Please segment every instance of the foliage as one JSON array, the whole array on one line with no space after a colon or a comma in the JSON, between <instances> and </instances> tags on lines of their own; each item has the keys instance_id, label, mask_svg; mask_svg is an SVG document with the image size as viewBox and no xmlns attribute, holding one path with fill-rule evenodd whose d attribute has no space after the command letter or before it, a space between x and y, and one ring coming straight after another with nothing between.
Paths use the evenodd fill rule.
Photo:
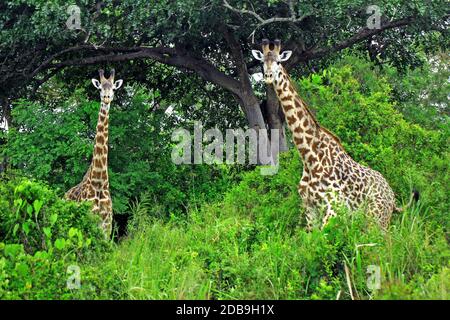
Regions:
<instances>
[{"instance_id":1,"label":"foliage","mask_svg":"<svg viewBox=\"0 0 450 320\"><path fill-rule=\"evenodd\" d=\"M74 202L62 200L54 191L42 183L31 181L25 178L4 176L0 188L0 234L3 241L10 243L20 243L24 245L24 250L28 253L34 253L41 250L45 251L55 247L60 250L67 245L72 248L77 255L81 255L86 248L92 246L92 241L97 242L104 237L98 227L98 217L93 216L90 212L91 208L90 204L86 203L79 204ZM91 251L96 249L90 248Z\"/></svg>"},{"instance_id":2,"label":"foliage","mask_svg":"<svg viewBox=\"0 0 450 320\"><path fill-rule=\"evenodd\" d=\"M11 176L1 176L0 194L0 298L47 298L63 297L69 293L66 287L67 274L65 269L68 265L87 261L103 252L107 252L110 247L99 227L98 217L91 215L91 206L86 203L80 203L68 202L59 198L55 192L42 183L27 180L29 179Z\"/></svg>"},{"instance_id":3,"label":"foliage","mask_svg":"<svg viewBox=\"0 0 450 320\"><path fill-rule=\"evenodd\" d=\"M263 19L278 17L305 17L301 21L262 24L252 15L238 13L225 7L222 0L205 1L201 0L147 0L101 1L80 0L75 3L80 9L80 29L67 28L70 15L67 11L70 4L61 0L9 0L0 2L0 58L1 62L0 97L2 115L7 115L10 108L9 101L30 96L39 85L56 73L69 81L78 80L88 74L93 74L94 67L85 67L95 62L109 64L121 61L121 68L125 73L125 78L146 84L148 76L141 70L149 70L155 60L178 68L176 74L184 78L183 85L171 85L180 82L172 77L162 77L158 84L179 92L187 87L203 92L204 82L194 78L185 69L193 71L204 80L215 84L213 96L219 96L228 114L235 114L237 101L245 111L251 126L253 117L263 117L255 107L256 99L246 77L241 76L243 68L253 74L259 71L251 60L250 49L264 37L279 38L290 47L296 48L293 55L306 64L297 63L296 68L304 72L309 72L336 57L335 53L339 48L351 46L358 50L370 53L372 59L382 62L390 61L403 68L420 65L423 61L418 49L434 53L440 48L449 48L446 24L448 7L445 0L425 1L388 0L376 2L381 10L383 25L392 21L407 21L396 28L373 30L373 37L369 37L364 29L370 16L366 9L373 2L358 0L343 0L324 1L310 0L298 2L229 0L233 8L252 10ZM206 108L209 117L215 117L216 108ZM237 43L237 47L226 37L229 32ZM142 62L135 56L151 60ZM161 47L170 50L158 51ZM264 126L260 118L258 125Z\"/></svg>"},{"instance_id":4,"label":"foliage","mask_svg":"<svg viewBox=\"0 0 450 320\"><path fill-rule=\"evenodd\" d=\"M180 113L167 114L164 102L154 102L160 96L157 91L149 92L139 87L126 87L124 93L113 102L110 113L109 144L109 160L108 165L114 213L124 214L130 201L134 200L144 193L149 193L155 206L154 214L164 216L185 212L187 207L214 197L229 184L229 180L226 174L229 169L217 167L211 171L210 168L198 166L175 166L169 158L172 149L171 130L174 126L191 125L179 120ZM87 170L91 160L99 106L99 102L89 102L83 90L77 90L68 99L41 103L19 100L14 110L15 127L8 132L8 144L5 151L11 163L30 176L43 180L64 191L79 183ZM57 96L65 89L54 89Z\"/></svg>"},{"instance_id":5,"label":"foliage","mask_svg":"<svg viewBox=\"0 0 450 320\"><path fill-rule=\"evenodd\" d=\"M450 113L450 109L448 103L448 93L450 89L450 84L448 80L450 76L449 63L449 58L447 54L442 53L432 57L429 62L425 64L420 68L407 70L406 74L401 74L394 68L388 68L384 70L388 80L393 89L393 97L398 103L396 107L401 111L405 118L426 128L448 130L448 125Z\"/></svg>"},{"instance_id":6,"label":"foliage","mask_svg":"<svg viewBox=\"0 0 450 320\"><path fill-rule=\"evenodd\" d=\"M89 206L61 200L56 192L45 184L20 177L3 179L0 185L0 298L129 299L337 299L359 299L448 299L450 250L448 245L449 131L445 112L434 112L435 102L443 103L443 96L434 91L413 116L406 111L424 85L412 83L430 70L399 74L389 66L380 68L355 55L347 55L324 71L297 79L299 91L314 111L320 123L338 135L349 154L356 160L381 172L396 192L398 204L406 203L414 186L422 193L419 202L393 217L389 230L383 233L364 211L349 212L343 207L323 230L305 231L303 209L296 189L303 168L296 150L292 150L282 155L278 174L271 176L261 176L259 168L241 173L242 168L227 166L174 166L170 160L170 133L175 125L192 126L188 113L165 114L166 101L161 101L162 109L152 109L152 100L158 93L131 86L118 95L111 113L111 152L110 156L112 193L117 211L129 213L128 235L110 250L102 250L104 243L89 213ZM16 129L10 131L4 152L28 176L38 177L63 190L80 179L89 162L98 105L89 102L84 92L80 90L60 101L21 101L15 108ZM66 288L68 264L80 265L82 278L81 287L75 290ZM380 288L368 286L368 270L380 270ZM411 98L400 99L398 94L404 88L411 88ZM430 113L443 121L433 126ZM394 75L402 80L393 84ZM44 228L50 228L50 238Z\"/></svg>"}]
</instances>

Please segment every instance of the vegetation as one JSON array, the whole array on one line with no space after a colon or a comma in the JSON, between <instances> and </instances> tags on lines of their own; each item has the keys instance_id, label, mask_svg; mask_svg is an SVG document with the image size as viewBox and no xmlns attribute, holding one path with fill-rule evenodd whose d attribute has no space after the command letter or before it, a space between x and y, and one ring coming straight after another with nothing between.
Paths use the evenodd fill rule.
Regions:
<instances>
[{"instance_id":1,"label":"vegetation","mask_svg":"<svg viewBox=\"0 0 450 320\"><path fill-rule=\"evenodd\" d=\"M272 176L261 176L258 168L233 165L173 165L170 159L172 127L180 125L190 127L193 119L183 110L165 111L171 102L160 98L157 109L153 102L162 93L131 84L118 95L111 110L110 172L115 214L128 215L127 231L115 244L104 240L88 205L61 200L62 193L82 176L89 163L97 103L91 102L85 90L68 91L61 79L56 78L47 84L45 92L54 93L57 98L44 100L17 99L13 109L14 126L5 135L5 143L1 147L13 167L0 177L0 298L91 299L337 299L448 299L450 276L448 232L450 205L447 194L449 189L449 132L447 97L436 88L448 88L448 70L445 59L436 59L437 68L429 66L401 73L393 66L385 64L381 68L361 54L347 51L342 57L319 72L296 79L298 89L322 124L338 135L349 154L358 161L382 172L396 192L399 204L406 203L413 186L421 192L420 202L393 217L391 228L385 233L363 212L348 212L344 207L324 230L305 231L303 211L296 188L301 174L301 163L295 149L282 154L279 173ZM80 267L81 288L67 288L70 266ZM376 286L373 270L380 271L380 287ZM434 83L423 83L420 79L435 79Z\"/></svg>"},{"instance_id":2,"label":"vegetation","mask_svg":"<svg viewBox=\"0 0 450 320\"><path fill-rule=\"evenodd\" d=\"M214 101L212 107L201 108L199 119L206 119L222 127L226 121L231 126L240 107L246 123L251 127L284 128L274 91L252 86L251 75L259 71L250 53L264 37L282 39L283 47L293 50L293 55L286 65L291 72L303 75L322 68L347 48L368 54L370 58L380 64L390 62L400 69L420 66L425 59L420 52L431 53L448 49L448 4L446 0L423 1L417 0L377 0L378 10L369 9L374 1L360 0L297 1L275 0L259 1L237 0L140 0L104 1L78 0L79 18L69 19L67 2L62 0L9 0L0 2L0 62L0 101L2 114L9 120L14 100L28 95L56 74L61 76L72 90L97 70L99 65L120 64L120 75L129 82L134 81L145 85L149 88L159 88L173 101L178 101L180 97L201 96L194 102L188 102L182 106L185 111L196 102L211 105L205 101ZM380 27L373 26L372 14L379 14ZM67 21L79 23L80 27L66 28ZM280 22L269 23L274 17L281 18ZM205 90L204 81L208 81L209 90ZM281 138L280 145L284 146L287 142ZM155 66L155 61L161 63L164 67ZM190 88L188 95L185 88Z\"/></svg>"},{"instance_id":3,"label":"vegetation","mask_svg":"<svg viewBox=\"0 0 450 320\"><path fill-rule=\"evenodd\" d=\"M50 299L56 297L66 298L69 293L65 285L61 285L67 281L66 268L71 265L86 261L110 248L109 242L105 240L98 226L98 218L90 214L90 205L86 203L78 204L62 200L50 189L42 183L31 181L23 177L10 176L2 178L0 188L0 235L2 240L0 244L0 298L5 299Z\"/></svg>"},{"instance_id":4,"label":"vegetation","mask_svg":"<svg viewBox=\"0 0 450 320\"><path fill-rule=\"evenodd\" d=\"M111 131L109 137L109 164L111 192L115 194L113 198L113 206L116 214L127 214L127 206L129 202L136 199L143 192L150 192L155 212L164 217L169 213L178 214L185 212L188 205L194 206L203 200L212 200L227 184L228 177L222 173L224 169L214 169L198 166L178 167L170 161L172 147L171 136L173 126L187 126L191 124L178 121L176 113L169 116L165 113L164 101L158 109L152 102L159 93L149 92L138 86L126 88L112 105L110 115ZM40 103L19 99L13 110L14 126L9 132L7 146L5 153L11 163L33 177L48 182L54 187L65 191L78 183L88 168L93 152L92 140L95 136L95 132L100 102L90 101L83 90L74 92L69 99L63 99L65 93L55 90L60 98L48 102ZM149 137L143 140L142 136ZM214 186L209 182L214 181Z\"/></svg>"}]
</instances>

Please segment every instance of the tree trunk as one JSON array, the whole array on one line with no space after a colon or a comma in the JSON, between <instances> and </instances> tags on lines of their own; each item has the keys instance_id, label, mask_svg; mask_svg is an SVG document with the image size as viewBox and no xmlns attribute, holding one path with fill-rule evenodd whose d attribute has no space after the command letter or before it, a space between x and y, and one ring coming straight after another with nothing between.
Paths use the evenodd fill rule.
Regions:
<instances>
[{"instance_id":1,"label":"tree trunk","mask_svg":"<svg viewBox=\"0 0 450 320\"><path fill-rule=\"evenodd\" d=\"M258 99L252 94L246 94L240 98L241 105L244 111L249 124L249 128L260 129L265 129L266 125L264 119L260 106Z\"/></svg>"},{"instance_id":2,"label":"tree trunk","mask_svg":"<svg viewBox=\"0 0 450 320\"><path fill-rule=\"evenodd\" d=\"M274 89L270 86L267 86L266 94L267 98L263 112L265 114L265 118L268 125L269 129L279 129L279 153L284 152L288 150L285 131L284 122L284 115L280 107L279 102Z\"/></svg>"},{"instance_id":3,"label":"tree trunk","mask_svg":"<svg viewBox=\"0 0 450 320\"><path fill-rule=\"evenodd\" d=\"M263 137L260 136L265 132L260 129L266 130L268 129L266 125L260 105L259 101L253 93L248 91L239 96L238 100L245 114L250 128L255 129L257 133L258 145L258 164L262 164L267 165L264 160L260 157L260 153L259 148L261 146L260 142ZM270 163L273 163L274 159L271 149L270 137L267 135L267 148L264 153L271 159Z\"/></svg>"},{"instance_id":4,"label":"tree trunk","mask_svg":"<svg viewBox=\"0 0 450 320\"><path fill-rule=\"evenodd\" d=\"M9 104L7 106L6 104L4 111L4 115L6 123L6 128L9 130L12 126L12 121L11 108Z\"/></svg>"},{"instance_id":5,"label":"tree trunk","mask_svg":"<svg viewBox=\"0 0 450 320\"><path fill-rule=\"evenodd\" d=\"M1 108L2 110L1 114L3 117L0 122L1 123L4 119L6 122L6 128L10 128L11 126L12 119L11 112L11 106L8 98L1 98L0 101Z\"/></svg>"},{"instance_id":6,"label":"tree trunk","mask_svg":"<svg viewBox=\"0 0 450 320\"><path fill-rule=\"evenodd\" d=\"M6 128L10 129L12 120L11 111L11 107L9 103L9 99L5 98L1 98L3 99L0 99L0 106L2 111L0 115L1 115L1 119L0 124L4 121L6 122ZM8 166L8 159L5 155L1 155L2 148L0 148L0 173L6 171ZM0 144L6 144L6 141L1 141L0 139Z\"/></svg>"}]
</instances>

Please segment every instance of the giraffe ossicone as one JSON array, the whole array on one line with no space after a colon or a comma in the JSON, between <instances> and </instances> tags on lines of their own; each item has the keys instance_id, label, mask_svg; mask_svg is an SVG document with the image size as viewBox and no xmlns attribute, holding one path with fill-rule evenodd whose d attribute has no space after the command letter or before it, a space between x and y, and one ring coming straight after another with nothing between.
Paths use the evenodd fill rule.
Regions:
<instances>
[{"instance_id":1,"label":"giraffe ossicone","mask_svg":"<svg viewBox=\"0 0 450 320\"><path fill-rule=\"evenodd\" d=\"M335 206L343 204L353 211L364 205L368 213L376 219L385 231L389 225L393 211L402 211L395 207L395 198L394 193L386 180L379 172L358 163L348 155L337 137L328 130L320 125L305 103L300 97L295 89L289 76L280 62L287 61L293 52L289 51L281 52L281 40L270 41L265 38L262 42L262 52L258 50L252 50L253 57L263 62L263 68L264 80L267 85L273 85L280 103L295 144L298 150L303 163L303 173L298 188L305 210L308 231L318 225L325 226L331 217L336 216ZM319 219L322 212L324 217Z\"/></svg>"},{"instance_id":2,"label":"giraffe ossicone","mask_svg":"<svg viewBox=\"0 0 450 320\"><path fill-rule=\"evenodd\" d=\"M101 218L101 228L108 239L110 237L112 229L112 220L113 216L111 195L109 189L108 164L108 130L110 105L114 97L114 91L121 87L123 80L114 81L115 72L112 68L109 78L105 78L103 70L99 70L99 80L92 79L93 85L100 90L100 94L101 102L98 117L93 155L91 163L81 182L66 192L65 198L69 200L80 201L91 201L93 205L92 212Z\"/></svg>"}]
</instances>

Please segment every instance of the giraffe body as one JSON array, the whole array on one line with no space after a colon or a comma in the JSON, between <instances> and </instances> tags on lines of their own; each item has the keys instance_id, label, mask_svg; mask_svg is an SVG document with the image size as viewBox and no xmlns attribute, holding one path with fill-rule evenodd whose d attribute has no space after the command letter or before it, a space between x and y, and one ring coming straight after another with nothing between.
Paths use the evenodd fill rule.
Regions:
<instances>
[{"instance_id":1,"label":"giraffe body","mask_svg":"<svg viewBox=\"0 0 450 320\"><path fill-rule=\"evenodd\" d=\"M295 89L285 69L281 66L281 62L287 60L291 54L288 50L280 54L280 42L270 43L263 39L263 53L253 49L254 57L264 62L264 76L266 83L273 84L284 113L286 120L303 163L303 173L298 188L305 210L308 230L318 225L325 226L330 218L336 215L334 208L339 204L345 204L349 209L354 210L364 206L369 214L375 218L383 229L388 228L393 210L400 210L395 207L395 197L393 191L383 176L378 172L368 167L363 166L355 161L348 155L337 137L319 124ZM323 217L319 216L323 212Z\"/></svg>"},{"instance_id":2,"label":"giraffe body","mask_svg":"<svg viewBox=\"0 0 450 320\"><path fill-rule=\"evenodd\" d=\"M101 227L106 237L110 236L112 229L112 220L113 216L111 195L109 189L108 164L108 129L110 104L113 98L113 91L122 85L122 80L114 81L114 70L111 71L111 75L109 79L105 78L102 70L100 70L100 81L92 79L94 86L101 90L101 105L98 118L93 156L92 161L87 172L80 183L66 192L65 198L69 200L80 201L91 201L93 205L92 212L101 218Z\"/></svg>"}]
</instances>

